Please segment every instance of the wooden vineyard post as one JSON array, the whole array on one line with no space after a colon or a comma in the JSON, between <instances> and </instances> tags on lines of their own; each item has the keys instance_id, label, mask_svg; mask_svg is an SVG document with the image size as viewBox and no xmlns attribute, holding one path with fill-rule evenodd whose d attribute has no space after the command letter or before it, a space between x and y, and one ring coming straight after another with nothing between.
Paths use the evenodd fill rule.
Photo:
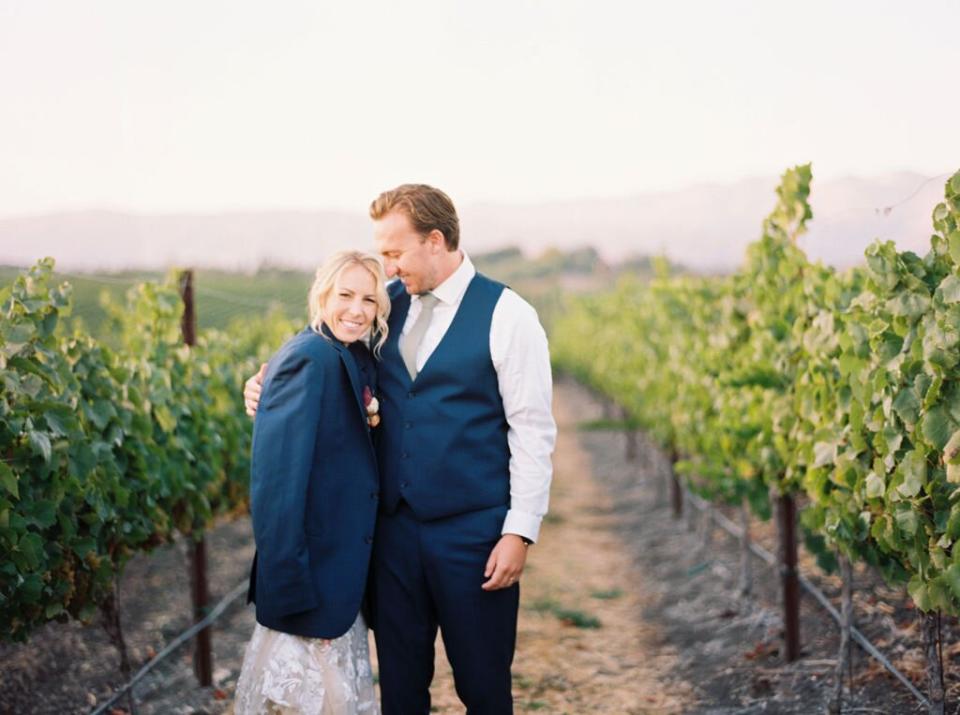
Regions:
<instances>
[{"instance_id":1,"label":"wooden vineyard post","mask_svg":"<svg viewBox=\"0 0 960 715\"><path fill-rule=\"evenodd\" d=\"M945 699L942 658L942 646L940 628L940 612L935 612L921 614L924 639L926 667L928 682L928 693L929 705L928 712L932 715L945 715Z\"/></svg>"},{"instance_id":2,"label":"wooden vineyard post","mask_svg":"<svg viewBox=\"0 0 960 715\"><path fill-rule=\"evenodd\" d=\"M191 589L194 622L200 622L205 616L210 601L207 573L205 539L201 537L198 541L191 538L188 547ZM193 347L196 343L196 316L193 286L193 270L186 270L180 276L180 287L184 308L181 326L184 344ZM194 670L201 687L212 686L212 654L211 631L208 626L197 634L194 655Z\"/></svg>"},{"instance_id":3,"label":"wooden vineyard post","mask_svg":"<svg viewBox=\"0 0 960 715\"><path fill-rule=\"evenodd\" d=\"M638 454L638 437L636 429L632 423L630 415L626 408L621 408L621 414L625 438L625 460L628 462L636 462Z\"/></svg>"},{"instance_id":4,"label":"wooden vineyard post","mask_svg":"<svg viewBox=\"0 0 960 715\"><path fill-rule=\"evenodd\" d=\"M603 418L606 420L611 420L615 419L615 403L610 399L605 397L602 392L598 392L602 407Z\"/></svg>"},{"instance_id":5,"label":"wooden vineyard post","mask_svg":"<svg viewBox=\"0 0 960 715\"><path fill-rule=\"evenodd\" d=\"M714 507L712 503L708 502L700 515L701 520L699 525L701 542L699 547L701 552L708 556L712 545L713 534L715 526Z\"/></svg>"},{"instance_id":6,"label":"wooden vineyard post","mask_svg":"<svg viewBox=\"0 0 960 715\"><path fill-rule=\"evenodd\" d=\"M797 569L796 506L793 496L784 494L777 497L779 535L780 539L780 552L785 650L785 658L788 663L798 659L800 654L799 613L799 581Z\"/></svg>"},{"instance_id":7,"label":"wooden vineyard post","mask_svg":"<svg viewBox=\"0 0 960 715\"><path fill-rule=\"evenodd\" d=\"M670 472L669 476L671 483L671 497L673 516L677 519L681 518L683 511L683 496L681 486L675 470L675 466L678 459L678 455L675 449L670 453Z\"/></svg>"},{"instance_id":8,"label":"wooden vineyard post","mask_svg":"<svg viewBox=\"0 0 960 715\"><path fill-rule=\"evenodd\" d=\"M833 699L828 708L829 713L839 715L843 708L843 682L844 670L847 669L850 679L850 692L852 698L853 692L853 673L851 632L853 627L853 604L852 600L853 582L853 573L851 561L844 555L840 553L839 562L842 581L841 606L841 635L836 668L836 683Z\"/></svg>"},{"instance_id":9,"label":"wooden vineyard post","mask_svg":"<svg viewBox=\"0 0 960 715\"><path fill-rule=\"evenodd\" d=\"M123 678L129 681L131 674L131 665L122 626L119 598L119 575L115 575L113 579L112 590L100 607L104 620L104 627L111 641L117 649L120 655L120 667ZM136 706L132 690L127 695L128 710L131 715L136 715Z\"/></svg>"},{"instance_id":10,"label":"wooden vineyard post","mask_svg":"<svg viewBox=\"0 0 960 715\"><path fill-rule=\"evenodd\" d=\"M752 590L752 562L749 506L745 498L740 507L740 515L742 531L740 538L740 569L739 592L741 598L745 599L749 597Z\"/></svg>"},{"instance_id":11,"label":"wooden vineyard post","mask_svg":"<svg viewBox=\"0 0 960 715\"><path fill-rule=\"evenodd\" d=\"M650 472L655 481L656 497L656 503L659 508L666 504L667 500L668 483L672 476L663 468L664 464L658 451L652 448L649 442L645 440L643 453L645 456L646 465L650 468Z\"/></svg>"},{"instance_id":12,"label":"wooden vineyard post","mask_svg":"<svg viewBox=\"0 0 960 715\"><path fill-rule=\"evenodd\" d=\"M191 586L194 622L198 622L204 618L209 604L209 595L206 564L206 556L205 539L201 538L198 542L191 539L190 552ZM209 626L197 633L194 656L194 671L202 688L212 685L212 654L211 631Z\"/></svg>"},{"instance_id":13,"label":"wooden vineyard post","mask_svg":"<svg viewBox=\"0 0 960 715\"><path fill-rule=\"evenodd\" d=\"M696 532L697 522L696 506L693 498L693 494L689 488L682 488L684 499L687 503L688 507L685 512L685 519L686 527L689 532ZM704 517L701 513L701 519Z\"/></svg>"}]
</instances>

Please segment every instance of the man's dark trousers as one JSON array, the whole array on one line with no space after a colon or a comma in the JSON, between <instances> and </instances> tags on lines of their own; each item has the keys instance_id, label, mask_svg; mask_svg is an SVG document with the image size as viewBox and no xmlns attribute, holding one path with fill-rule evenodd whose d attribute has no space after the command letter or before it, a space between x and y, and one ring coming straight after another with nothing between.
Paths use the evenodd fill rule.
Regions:
<instances>
[{"instance_id":1,"label":"man's dark trousers","mask_svg":"<svg viewBox=\"0 0 960 715\"><path fill-rule=\"evenodd\" d=\"M430 708L429 686L434 672L434 645L439 624L447 656L453 668L456 688L470 715L501 715L513 712L510 676L516 633L519 585L489 592L482 590L485 563L499 538L506 507L498 507L421 523L407 506L402 504L395 514L378 516L374 565L376 637L383 715L426 715Z\"/></svg>"}]
</instances>

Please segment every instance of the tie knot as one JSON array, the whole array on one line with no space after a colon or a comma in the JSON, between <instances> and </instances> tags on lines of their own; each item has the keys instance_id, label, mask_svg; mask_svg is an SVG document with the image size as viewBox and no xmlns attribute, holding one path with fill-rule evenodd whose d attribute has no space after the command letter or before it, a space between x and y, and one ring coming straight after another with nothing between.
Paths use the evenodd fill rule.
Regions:
<instances>
[{"instance_id":1,"label":"tie knot","mask_svg":"<svg viewBox=\"0 0 960 715\"><path fill-rule=\"evenodd\" d=\"M419 294L419 300L424 311L431 311L435 306L439 300L434 294L427 292L429 293Z\"/></svg>"}]
</instances>

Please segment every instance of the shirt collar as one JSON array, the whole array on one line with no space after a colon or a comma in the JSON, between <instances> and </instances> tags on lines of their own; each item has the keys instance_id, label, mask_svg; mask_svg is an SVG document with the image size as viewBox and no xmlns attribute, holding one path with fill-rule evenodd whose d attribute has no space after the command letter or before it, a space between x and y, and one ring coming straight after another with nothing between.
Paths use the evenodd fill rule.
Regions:
<instances>
[{"instance_id":1,"label":"shirt collar","mask_svg":"<svg viewBox=\"0 0 960 715\"><path fill-rule=\"evenodd\" d=\"M458 305L476 273L474 265L465 251L461 251L462 261L456 270L444 281L430 292L442 303L448 305Z\"/></svg>"}]
</instances>

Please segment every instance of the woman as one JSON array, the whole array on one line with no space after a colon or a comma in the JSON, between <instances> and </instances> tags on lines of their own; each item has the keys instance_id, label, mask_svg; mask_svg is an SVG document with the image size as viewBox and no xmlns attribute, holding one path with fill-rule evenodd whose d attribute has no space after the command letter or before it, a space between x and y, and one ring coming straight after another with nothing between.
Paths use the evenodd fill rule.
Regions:
<instances>
[{"instance_id":1,"label":"woman","mask_svg":"<svg viewBox=\"0 0 960 715\"><path fill-rule=\"evenodd\" d=\"M378 501L378 472L369 430L377 421L373 361L363 341L368 338L374 355L386 339L389 304L382 266L374 256L354 251L336 253L319 269L309 295L310 325L281 348L268 365L254 427L251 475L251 510L257 550L250 576L249 600L255 601L257 624L247 650L237 688L235 714L261 713L350 715L378 712L369 660L366 625L361 614Z\"/></svg>"}]
</instances>

